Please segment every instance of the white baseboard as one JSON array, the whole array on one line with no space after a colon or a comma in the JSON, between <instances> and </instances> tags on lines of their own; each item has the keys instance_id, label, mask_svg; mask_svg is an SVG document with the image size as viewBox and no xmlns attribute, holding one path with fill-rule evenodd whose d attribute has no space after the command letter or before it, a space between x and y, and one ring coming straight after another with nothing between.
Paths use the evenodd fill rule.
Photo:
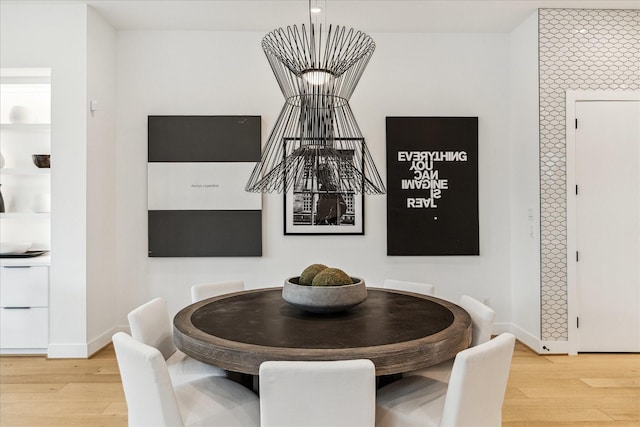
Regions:
<instances>
[{"instance_id":1,"label":"white baseboard","mask_svg":"<svg viewBox=\"0 0 640 427\"><path fill-rule=\"evenodd\" d=\"M87 343L75 344L58 344L56 343L50 344L46 353L48 358L87 358L95 353L110 343L113 335L114 334L119 331L124 331L129 333L130 330L128 326L116 326L104 332Z\"/></svg>"},{"instance_id":2,"label":"white baseboard","mask_svg":"<svg viewBox=\"0 0 640 427\"><path fill-rule=\"evenodd\" d=\"M492 331L492 335L497 335L504 332L508 332L513 333L513 324L509 323L494 323L493 326Z\"/></svg>"},{"instance_id":3,"label":"white baseboard","mask_svg":"<svg viewBox=\"0 0 640 427\"><path fill-rule=\"evenodd\" d=\"M59 358L88 358L87 345L83 343L79 344L75 344L69 343L61 344L53 343L48 346L47 357L52 359Z\"/></svg>"},{"instance_id":4,"label":"white baseboard","mask_svg":"<svg viewBox=\"0 0 640 427\"><path fill-rule=\"evenodd\" d=\"M119 331L130 333L130 329L128 325L119 325L105 332L92 340L87 344L53 344L49 345L47 354L48 358L87 358L111 342L112 335ZM505 332L509 332L515 335L518 340L539 354L570 354L569 349L569 343L566 341L542 341L528 332L511 323L495 323L492 332L495 335Z\"/></svg>"},{"instance_id":5,"label":"white baseboard","mask_svg":"<svg viewBox=\"0 0 640 427\"><path fill-rule=\"evenodd\" d=\"M542 341L538 338L520 327L511 323L495 323L492 331L494 335L504 332L509 332L515 335L518 340L539 354L570 354L569 349L569 343L566 341Z\"/></svg>"},{"instance_id":6,"label":"white baseboard","mask_svg":"<svg viewBox=\"0 0 640 427\"><path fill-rule=\"evenodd\" d=\"M21 349L19 348L15 349L13 348L9 349L3 348L5 349L0 349L0 355L47 355L47 348L35 348Z\"/></svg>"},{"instance_id":7,"label":"white baseboard","mask_svg":"<svg viewBox=\"0 0 640 427\"><path fill-rule=\"evenodd\" d=\"M101 334L97 337L89 341L90 342L87 344L88 352L89 357L110 343L113 335L118 331L118 327L114 327Z\"/></svg>"},{"instance_id":8,"label":"white baseboard","mask_svg":"<svg viewBox=\"0 0 640 427\"><path fill-rule=\"evenodd\" d=\"M540 347L539 354L570 354L569 347L569 341L540 341Z\"/></svg>"},{"instance_id":9,"label":"white baseboard","mask_svg":"<svg viewBox=\"0 0 640 427\"><path fill-rule=\"evenodd\" d=\"M540 351L541 347L539 338L538 338L527 331L514 324L511 324L512 329L512 333L516 336L518 340L539 354L541 353Z\"/></svg>"},{"instance_id":10,"label":"white baseboard","mask_svg":"<svg viewBox=\"0 0 640 427\"><path fill-rule=\"evenodd\" d=\"M128 324L126 325L117 325L116 327L117 331L115 332L124 332L130 335L131 335L131 331L129 326Z\"/></svg>"}]
</instances>

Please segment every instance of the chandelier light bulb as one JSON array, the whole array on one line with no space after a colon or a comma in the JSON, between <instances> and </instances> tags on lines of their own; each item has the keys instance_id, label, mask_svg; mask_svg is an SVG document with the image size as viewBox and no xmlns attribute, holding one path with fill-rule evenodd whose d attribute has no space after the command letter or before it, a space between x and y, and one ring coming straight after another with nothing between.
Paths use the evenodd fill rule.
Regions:
<instances>
[{"instance_id":1,"label":"chandelier light bulb","mask_svg":"<svg viewBox=\"0 0 640 427\"><path fill-rule=\"evenodd\" d=\"M315 86L319 86L324 85L329 83L333 80L333 76L330 72L326 70L316 69L309 69L311 70L306 70L302 72L302 78L308 83Z\"/></svg>"}]
</instances>

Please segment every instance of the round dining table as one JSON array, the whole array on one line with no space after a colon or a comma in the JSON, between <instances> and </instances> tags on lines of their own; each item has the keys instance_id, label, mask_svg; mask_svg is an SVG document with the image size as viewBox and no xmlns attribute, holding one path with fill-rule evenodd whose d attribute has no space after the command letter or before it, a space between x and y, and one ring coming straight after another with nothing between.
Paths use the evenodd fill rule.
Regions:
<instances>
[{"instance_id":1,"label":"round dining table","mask_svg":"<svg viewBox=\"0 0 640 427\"><path fill-rule=\"evenodd\" d=\"M237 373L257 375L261 362L275 360L321 360L370 359L376 367L376 375L383 376L398 374L431 366L452 358L460 351L468 347L471 341L471 318L465 310L453 303L430 296L391 289L367 288L367 299L359 305L338 313L318 314L305 311L282 300L282 287L242 291L218 296L194 303L179 311L174 319L174 342L181 351L198 360Z\"/></svg>"}]
</instances>

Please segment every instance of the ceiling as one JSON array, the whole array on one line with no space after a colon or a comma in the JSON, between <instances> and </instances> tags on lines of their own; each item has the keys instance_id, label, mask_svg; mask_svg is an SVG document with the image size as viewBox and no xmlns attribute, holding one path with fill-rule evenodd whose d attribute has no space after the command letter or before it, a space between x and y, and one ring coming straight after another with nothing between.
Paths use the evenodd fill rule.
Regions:
<instances>
[{"instance_id":1,"label":"ceiling","mask_svg":"<svg viewBox=\"0 0 640 427\"><path fill-rule=\"evenodd\" d=\"M410 0L310 0L325 8L320 22L343 25L369 32L448 32L463 33L492 32L503 33L510 32L538 8L634 9L640 9L640 0ZM180 30L265 31L284 26L308 22L308 0L70 0L90 4L118 30Z\"/></svg>"}]
</instances>

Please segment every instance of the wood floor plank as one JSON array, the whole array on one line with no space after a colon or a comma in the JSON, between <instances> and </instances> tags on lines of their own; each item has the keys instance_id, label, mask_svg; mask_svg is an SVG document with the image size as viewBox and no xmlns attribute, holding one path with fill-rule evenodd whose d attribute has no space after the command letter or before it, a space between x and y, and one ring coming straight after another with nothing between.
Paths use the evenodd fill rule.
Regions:
<instances>
[{"instance_id":1,"label":"wood floor plank","mask_svg":"<svg viewBox=\"0 0 640 427\"><path fill-rule=\"evenodd\" d=\"M124 393L121 383L102 383L99 387L94 383L69 383L54 392L46 393L40 392L36 392L28 394L25 392L7 392L2 395L3 403L28 401L33 402L106 402L108 405L110 402L124 400Z\"/></svg>"},{"instance_id":2,"label":"wood floor plank","mask_svg":"<svg viewBox=\"0 0 640 427\"><path fill-rule=\"evenodd\" d=\"M104 415L113 415L124 416L126 419L127 413L127 406L125 401L123 400L124 401L119 401L110 403L109 405L103 412Z\"/></svg>"},{"instance_id":3,"label":"wood floor plank","mask_svg":"<svg viewBox=\"0 0 640 427\"><path fill-rule=\"evenodd\" d=\"M26 384L4 383L0 383L0 391L5 397L6 393L23 393L27 394L32 393L52 393L58 391L65 385L60 383L42 384L41 383L35 384Z\"/></svg>"},{"instance_id":4,"label":"wood floor plank","mask_svg":"<svg viewBox=\"0 0 640 427\"><path fill-rule=\"evenodd\" d=\"M613 421L609 422L595 421L565 421L567 422L559 421L551 421L546 420L542 421L523 421L503 422L503 427L639 427L636 421Z\"/></svg>"},{"instance_id":5,"label":"wood floor plank","mask_svg":"<svg viewBox=\"0 0 640 427\"><path fill-rule=\"evenodd\" d=\"M591 422L608 423L614 421L606 413L594 408L549 408L537 413L526 413L520 411L516 413L511 412L503 408L503 425L506 426L512 421L538 421L542 418L550 425L554 425L565 422Z\"/></svg>"},{"instance_id":6,"label":"wood floor plank","mask_svg":"<svg viewBox=\"0 0 640 427\"><path fill-rule=\"evenodd\" d=\"M526 411L544 406L549 407L574 408L613 408L617 407L624 408L634 408L637 404L636 396L631 395L623 398L614 396L586 398L582 396L546 397L535 398L523 397L512 397L508 391L505 400L504 407L512 407Z\"/></svg>"},{"instance_id":7,"label":"wood floor plank","mask_svg":"<svg viewBox=\"0 0 640 427\"><path fill-rule=\"evenodd\" d=\"M101 414L97 416L79 415L68 415L64 416L52 415L29 415L19 414L21 415L10 414L6 415L2 414L2 426L5 427L96 427L127 427L127 416L115 415L106 416Z\"/></svg>"},{"instance_id":8,"label":"wood floor plank","mask_svg":"<svg viewBox=\"0 0 640 427\"><path fill-rule=\"evenodd\" d=\"M630 407L625 409L617 408L607 409L609 408L601 408L601 411L608 415L611 418L616 421L635 421L639 427L640 425L640 409L639 405L635 405L635 407Z\"/></svg>"},{"instance_id":9,"label":"wood floor plank","mask_svg":"<svg viewBox=\"0 0 640 427\"><path fill-rule=\"evenodd\" d=\"M69 382L82 383L91 383L96 382L96 377L100 377L99 383L111 382L118 383L122 381L119 375L65 375L60 373L58 374L47 375L43 374L36 376L28 374L6 376L8 377L2 377L2 383L23 384L57 383L65 383Z\"/></svg>"},{"instance_id":10,"label":"wood floor plank","mask_svg":"<svg viewBox=\"0 0 640 427\"><path fill-rule=\"evenodd\" d=\"M61 402L57 401L38 401L37 405L30 401L20 400L22 401L10 402L12 401L2 402L0 412L3 416L8 414L19 415L25 415L34 414L35 409L40 414L48 414L52 416L56 416L63 415L67 416L82 415L100 415L107 407L110 403L103 401L80 401L82 400Z\"/></svg>"},{"instance_id":11,"label":"wood floor plank","mask_svg":"<svg viewBox=\"0 0 640 427\"><path fill-rule=\"evenodd\" d=\"M620 377L618 378L581 378L580 380L587 384L587 385L591 387L602 388L640 388L640 377Z\"/></svg>"},{"instance_id":12,"label":"wood floor plank","mask_svg":"<svg viewBox=\"0 0 640 427\"><path fill-rule=\"evenodd\" d=\"M518 388L529 398L562 398L568 395L576 398L587 399L585 398L600 399L615 397L623 398L634 394L638 397L638 393L634 393L634 389L628 388L599 388L589 387L587 384L578 386L570 385L564 387L558 388L541 386L537 387L522 387Z\"/></svg>"}]
</instances>

